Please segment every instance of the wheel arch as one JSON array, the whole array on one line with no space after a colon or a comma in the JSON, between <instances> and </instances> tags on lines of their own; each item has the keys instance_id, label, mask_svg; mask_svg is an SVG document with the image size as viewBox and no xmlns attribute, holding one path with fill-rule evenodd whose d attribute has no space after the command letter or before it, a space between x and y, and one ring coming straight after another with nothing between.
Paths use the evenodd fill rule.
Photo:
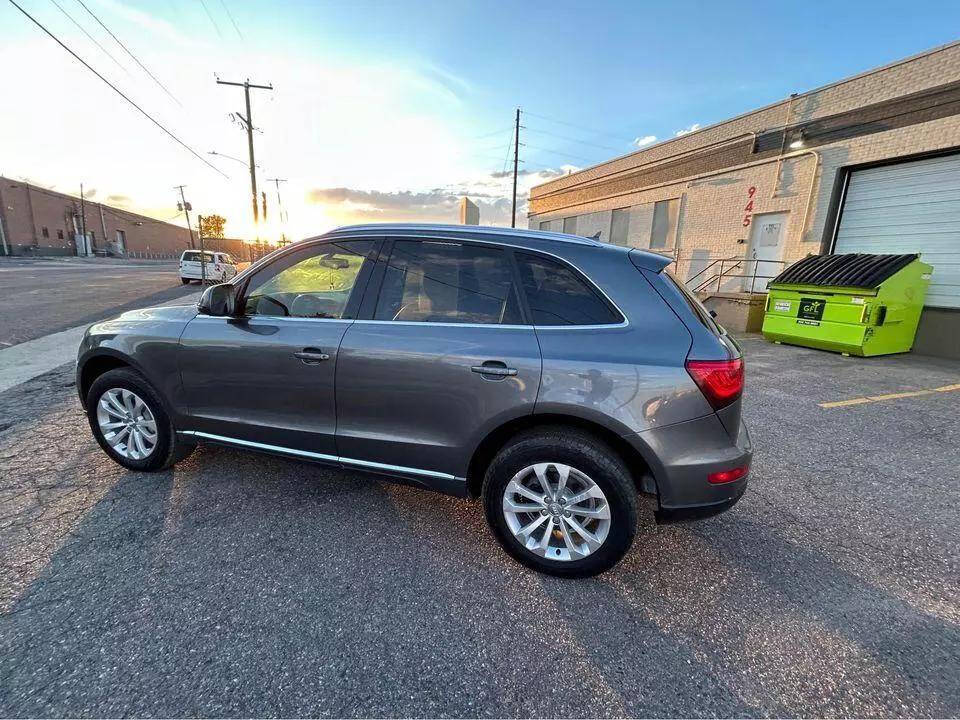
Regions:
<instances>
[{"instance_id":1,"label":"wheel arch","mask_svg":"<svg viewBox=\"0 0 960 720\"><path fill-rule=\"evenodd\" d=\"M466 481L468 496L476 497L480 495L486 469L497 453L517 433L540 427L571 427L587 432L609 445L623 460L630 471L635 486L640 493L657 494L657 488L651 465L639 450L615 432L601 424L581 417L559 413L538 413L518 417L503 423L485 436L474 451L469 462Z\"/></svg>"}]
</instances>

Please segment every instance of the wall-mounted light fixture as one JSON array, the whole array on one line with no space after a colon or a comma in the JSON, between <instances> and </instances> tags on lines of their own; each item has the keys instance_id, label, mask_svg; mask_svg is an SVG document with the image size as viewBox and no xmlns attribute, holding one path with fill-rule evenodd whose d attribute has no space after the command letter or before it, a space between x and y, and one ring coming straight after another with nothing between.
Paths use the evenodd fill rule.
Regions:
<instances>
[{"instance_id":1,"label":"wall-mounted light fixture","mask_svg":"<svg viewBox=\"0 0 960 720\"><path fill-rule=\"evenodd\" d=\"M805 145L805 141L806 139L804 129L800 129L798 137L790 143L789 148L795 150L803 148Z\"/></svg>"}]
</instances>

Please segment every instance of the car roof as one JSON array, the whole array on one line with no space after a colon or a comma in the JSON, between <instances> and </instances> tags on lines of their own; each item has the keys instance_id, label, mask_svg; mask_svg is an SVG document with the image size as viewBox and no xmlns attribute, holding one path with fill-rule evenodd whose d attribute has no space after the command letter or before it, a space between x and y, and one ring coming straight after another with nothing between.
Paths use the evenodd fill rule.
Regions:
<instances>
[{"instance_id":1,"label":"car roof","mask_svg":"<svg viewBox=\"0 0 960 720\"><path fill-rule=\"evenodd\" d=\"M405 234L415 232L441 233L447 236L461 236L465 238L489 236L505 236L535 240L601 247L609 245L590 238L562 233L492 226L421 223L373 223L338 227L326 234L333 235L377 232Z\"/></svg>"}]
</instances>

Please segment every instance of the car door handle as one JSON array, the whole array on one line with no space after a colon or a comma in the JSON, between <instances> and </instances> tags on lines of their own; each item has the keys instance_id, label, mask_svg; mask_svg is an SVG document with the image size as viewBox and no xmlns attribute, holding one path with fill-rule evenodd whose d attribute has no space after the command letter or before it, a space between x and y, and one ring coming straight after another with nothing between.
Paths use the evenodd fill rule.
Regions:
<instances>
[{"instance_id":1,"label":"car door handle","mask_svg":"<svg viewBox=\"0 0 960 720\"><path fill-rule=\"evenodd\" d=\"M498 361L489 361L480 366L471 366L471 371L478 374L502 377L515 376L519 373L516 368L508 367L503 363Z\"/></svg>"},{"instance_id":2,"label":"car door handle","mask_svg":"<svg viewBox=\"0 0 960 720\"><path fill-rule=\"evenodd\" d=\"M293 353L294 357L298 358L305 364L314 364L330 359L329 355L316 348L305 348L304 350Z\"/></svg>"}]
</instances>

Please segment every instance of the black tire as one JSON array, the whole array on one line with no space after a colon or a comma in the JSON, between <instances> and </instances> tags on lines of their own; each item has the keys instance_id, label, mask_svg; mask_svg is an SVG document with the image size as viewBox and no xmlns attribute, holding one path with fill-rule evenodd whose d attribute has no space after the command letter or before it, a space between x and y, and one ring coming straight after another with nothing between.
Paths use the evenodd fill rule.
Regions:
<instances>
[{"instance_id":1,"label":"black tire","mask_svg":"<svg viewBox=\"0 0 960 720\"><path fill-rule=\"evenodd\" d=\"M637 531L638 506L637 493L629 471L620 456L599 438L579 429L557 426L526 431L518 435L504 446L489 465L483 482L482 497L488 524L495 537L508 554L526 566L547 574L571 578L589 577L601 573L615 565L630 548ZM586 557L568 560L549 560L528 550L511 532L503 512L503 497L508 483L518 472L532 465L544 462L564 463L588 475L605 494L610 510L610 526L606 539L600 547Z\"/></svg>"},{"instance_id":2,"label":"black tire","mask_svg":"<svg viewBox=\"0 0 960 720\"><path fill-rule=\"evenodd\" d=\"M187 285L191 282L190 279L184 278L181 277L181 282L183 285Z\"/></svg>"},{"instance_id":3,"label":"black tire","mask_svg":"<svg viewBox=\"0 0 960 720\"><path fill-rule=\"evenodd\" d=\"M95 439L111 459L126 468L137 471L160 471L168 468L191 454L196 446L178 439L171 421L157 393L145 378L137 372L128 368L118 368L104 373L95 379L88 392L86 402L88 420ZM97 419L97 406L104 393L113 388L123 388L131 391L141 398L150 410L156 422L158 439L153 451L144 459L133 459L120 454L106 441Z\"/></svg>"}]
</instances>

